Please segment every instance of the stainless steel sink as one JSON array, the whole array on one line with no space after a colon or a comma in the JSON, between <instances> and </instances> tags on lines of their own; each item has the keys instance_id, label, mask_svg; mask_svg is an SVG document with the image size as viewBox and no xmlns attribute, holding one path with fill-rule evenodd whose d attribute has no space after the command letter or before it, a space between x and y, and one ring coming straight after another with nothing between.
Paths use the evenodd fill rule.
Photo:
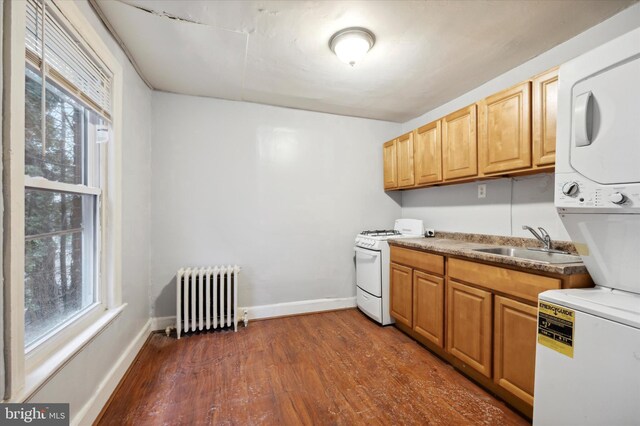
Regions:
<instances>
[{"instance_id":1,"label":"stainless steel sink","mask_svg":"<svg viewBox=\"0 0 640 426\"><path fill-rule=\"evenodd\" d=\"M474 249L474 251L521 259L525 259L533 261L551 264L576 263L582 261L580 256L558 253L533 250L524 248L504 247L496 247L494 248L490 248Z\"/></svg>"}]
</instances>

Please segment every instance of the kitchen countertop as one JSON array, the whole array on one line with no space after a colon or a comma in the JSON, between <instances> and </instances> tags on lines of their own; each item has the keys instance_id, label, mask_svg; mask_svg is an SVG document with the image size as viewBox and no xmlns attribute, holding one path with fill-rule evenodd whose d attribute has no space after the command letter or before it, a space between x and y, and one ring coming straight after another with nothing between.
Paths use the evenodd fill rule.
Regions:
<instances>
[{"instance_id":1,"label":"kitchen countertop","mask_svg":"<svg viewBox=\"0 0 640 426\"><path fill-rule=\"evenodd\" d=\"M437 232L435 237L425 238L410 238L388 239L389 244L400 247L422 250L447 255L507 265L530 270L565 275L582 274L588 272L583 262L559 264L549 264L521 258L516 258L474 251L473 249L503 246L516 247L542 247L541 243L535 239L474 234L453 233ZM572 243L561 241L554 241L552 248L567 251L575 255L575 249Z\"/></svg>"}]
</instances>

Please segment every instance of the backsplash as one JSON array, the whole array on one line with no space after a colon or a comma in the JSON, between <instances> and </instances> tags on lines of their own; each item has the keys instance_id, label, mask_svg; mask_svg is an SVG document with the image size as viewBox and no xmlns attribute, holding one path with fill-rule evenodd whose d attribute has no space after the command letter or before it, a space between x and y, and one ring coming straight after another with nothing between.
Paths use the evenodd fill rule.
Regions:
<instances>
[{"instance_id":1,"label":"backsplash","mask_svg":"<svg viewBox=\"0 0 640 426\"><path fill-rule=\"evenodd\" d=\"M485 198L478 199L478 182L402 191L402 217L420 219L424 221L425 227L447 232L475 233L504 236L531 237L531 233L522 229L523 225L546 228L553 240L571 240L568 235L557 213L553 202L554 192L554 174L544 174L512 178L505 178L481 182L487 186Z\"/></svg>"}]
</instances>

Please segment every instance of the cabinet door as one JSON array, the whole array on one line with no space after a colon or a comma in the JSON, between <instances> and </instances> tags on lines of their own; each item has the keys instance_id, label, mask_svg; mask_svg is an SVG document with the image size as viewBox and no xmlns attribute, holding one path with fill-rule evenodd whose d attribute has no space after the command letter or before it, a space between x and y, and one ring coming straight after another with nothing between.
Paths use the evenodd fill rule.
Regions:
<instances>
[{"instance_id":1,"label":"cabinet door","mask_svg":"<svg viewBox=\"0 0 640 426\"><path fill-rule=\"evenodd\" d=\"M397 162L397 141L395 138L394 140L387 142L383 145L383 163L384 185L384 189L394 189L398 187Z\"/></svg>"},{"instance_id":2,"label":"cabinet door","mask_svg":"<svg viewBox=\"0 0 640 426\"><path fill-rule=\"evenodd\" d=\"M490 174L526 168L531 166L530 107L530 82L526 82L491 96L479 102L479 147L480 169L481 174Z\"/></svg>"},{"instance_id":3,"label":"cabinet door","mask_svg":"<svg viewBox=\"0 0 640 426\"><path fill-rule=\"evenodd\" d=\"M555 165L556 136L557 97L558 89L558 71L555 69L533 78L532 121L533 149L533 156L534 166Z\"/></svg>"},{"instance_id":4,"label":"cabinet door","mask_svg":"<svg viewBox=\"0 0 640 426\"><path fill-rule=\"evenodd\" d=\"M418 271L414 271L413 276L413 317L414 331L426 338L438 346L444 348L444 279Z\"/></svg>"},{"instance_id":5,"label":"cabinet door","mask_svg":"<svg viewBox=\"0 0 640 426\"><path fill-rule=\"evenodd\" d=\"M406 325L412 328L412 269L392 263L390 263L390 313L397 321Z\"/></svg>"},{"instance_id":6,"label":"cabinet door","mask_svg":"<svg viewBox=\"0 0 640 426\"><path fill-rule=\"evenodd\" d=\"M442 181L442 162L441 139L441 121L439 120L421 127L415 130L414 145L415 184L419 185Z\"/></svg>"},{"instance_id":7,"label":"cabinet door","mask_svg":"<svg viewBox=\"0 0 640 426\"><path fill-rule=\"evenodd\" d=\"M537 326L537 308L532 306L503 297L495 296L494 352L494 381L500 386L528 403L533 404L534 376Z\"/></svg>"},{"instance_id":8,"label":"cabinet door","mask_svg":"<svg viewBox=\"0 0 640 426\"><path fill-rule=\"evenodd\" d=\"M492 314L492 293L465 285L449 279L447 283L447 351L487 377L491 377Z\"/></svg>"},{"instance_id":9,"label":"cabinet door","mask_svg":"<svg viewBox=\"0 0 640 426\"><path fill-rule=\"evenodd\" d=\"M443 169L443 175L445 180L476 176L478 171L477 162L476 105L473 105L450 114L442 119Z\"/></svg>"},{"instance_id":10,"label":"cabinet door","mask_svg":"<svg viewBox=\"0 0 640 426\"><path fill-rule=\"evenodd\" d=\"M398 181L398 187L408 187L414 185L414 165L413 158L414 154L413 149L413 131L399 137L397 141L397 159Z\"/></svg>"}]
</instances>

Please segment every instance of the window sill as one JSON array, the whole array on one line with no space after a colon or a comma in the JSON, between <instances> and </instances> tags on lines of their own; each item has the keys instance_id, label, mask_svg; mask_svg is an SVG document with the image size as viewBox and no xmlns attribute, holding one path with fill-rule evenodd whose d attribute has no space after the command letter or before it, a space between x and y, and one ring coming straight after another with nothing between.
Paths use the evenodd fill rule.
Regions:
<instances>
[{"instance_id":1,"label":"window sill","mask_svg":"<svg viewBox=\"0 0 640 426\"><path fill-rule=\"evenodd\" d=\"M98 335L116 319L124 310L127 305L126 303L116 308L107 310L94 322L73 338L27 374L25 378L25 385L22 390L9 401L4 402L23 402L28 400L71 360Z\"/></svg>"}]
</instances>

